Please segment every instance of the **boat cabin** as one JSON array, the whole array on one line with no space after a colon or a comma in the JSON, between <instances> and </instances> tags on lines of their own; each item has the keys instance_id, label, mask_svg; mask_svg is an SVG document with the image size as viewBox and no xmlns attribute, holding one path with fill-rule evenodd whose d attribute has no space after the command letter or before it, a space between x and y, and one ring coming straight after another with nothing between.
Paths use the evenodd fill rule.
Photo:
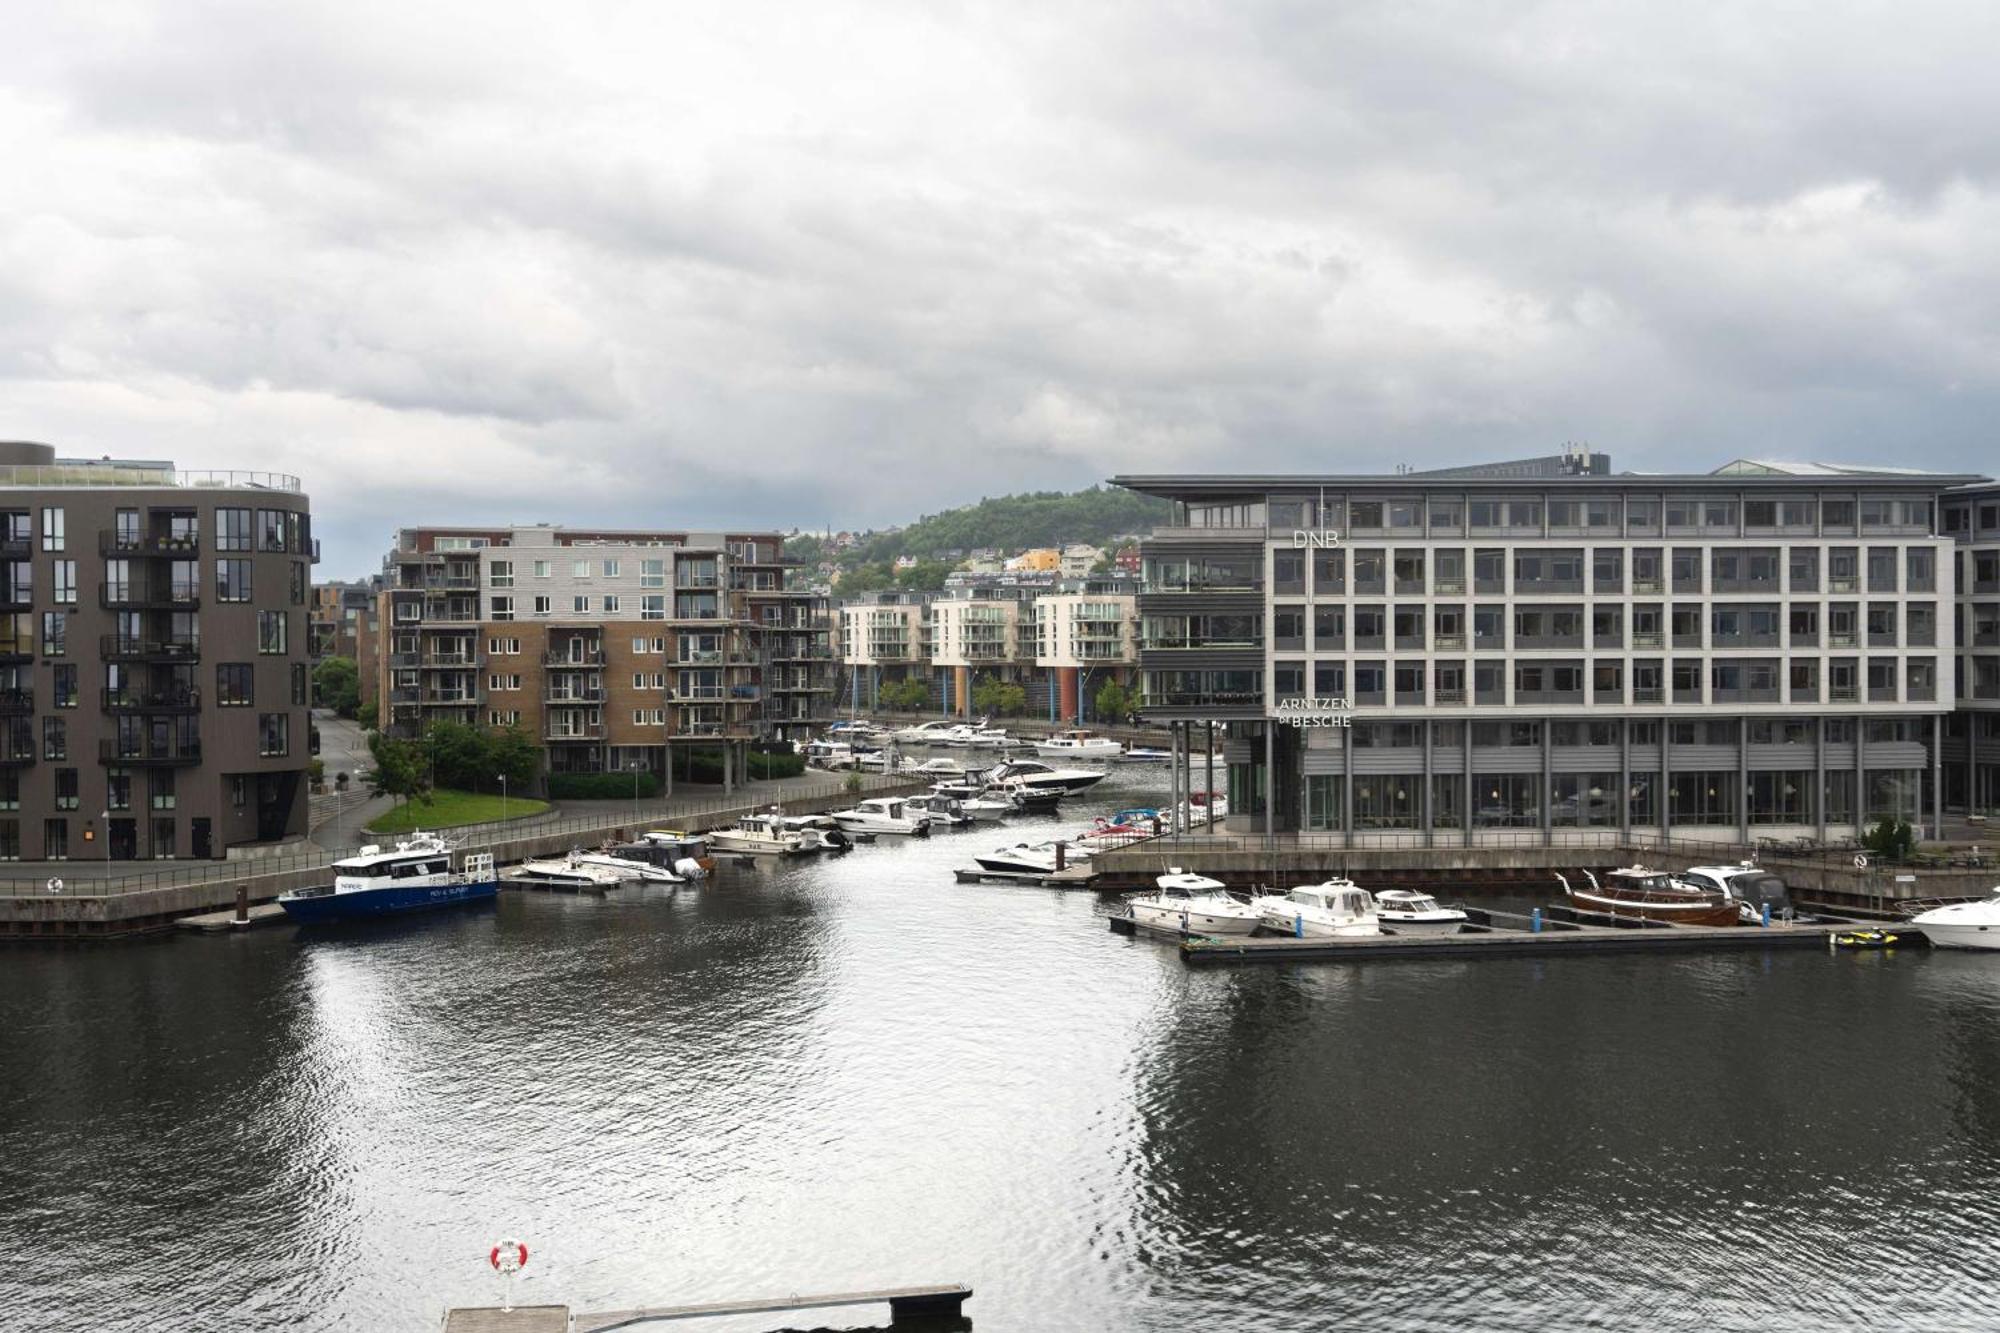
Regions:
<instances>
[{"instance_id":1,"label":"boat cabin","mask_svg":"<svg viewBox=\"0 0 2000 1333\"><path fill-rule=\"evenodd\" d=\"M397 843L393 850L384 850L379 844L363 846L356 855L336 861L333 866L336 892L387 887L418 887L449 882L451 871L450 848L439 837L419 833L411 839Z\"/></svg>"},{"instance_id":2,"label":"boat cabin","mask_svg":"<svg viewBox=\"0 0 2000 1333\"><path fill-rule=\"evenodd\" d=\"M1411 890L1391 889L1374 896L1378 910L1408 913L1426 913L1438 911L1439 906L1435 898L1430 895Z\"/></svg>"},{"instance_id":3,"label":"boat cabin","mask_svg":"<svg viewBox=\"0 0 2000 1333\"><path fill-rule=\"evenodd\" d=\"M1318 885L1294 888L1285 895L1286 901L1305 907L1323 910L1337 916L1356 918L1368 916L1375 910L1374 900L1366 890L1351 885L1345 887Z\"/></svg>"}]
</instances>

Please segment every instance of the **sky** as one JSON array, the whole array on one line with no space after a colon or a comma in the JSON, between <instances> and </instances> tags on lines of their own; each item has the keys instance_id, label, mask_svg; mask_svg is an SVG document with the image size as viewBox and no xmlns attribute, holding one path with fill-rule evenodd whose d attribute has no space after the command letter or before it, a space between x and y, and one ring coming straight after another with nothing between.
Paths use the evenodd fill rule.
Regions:
<instances>
[{"instance_id":1,"label":"sky","mask_svg":"<svg viewBox=\"0 0 2000 1333\"><path fill-rule=\"evenodd\" d=\"M327 578L374 570L396 527L440 521L863 528L1019 489L1078 488L1118 472L1386 470L1546 453L1578 440L1637 470L1704 470L1740 455L1989 471L2000 365L1999 6L1976 4L1234 0L1230 3L572 3L174 0L37 6L14 0L0 89L0 436L99 454L298 473L312 496Z\"/></svg>"}]
</instances>

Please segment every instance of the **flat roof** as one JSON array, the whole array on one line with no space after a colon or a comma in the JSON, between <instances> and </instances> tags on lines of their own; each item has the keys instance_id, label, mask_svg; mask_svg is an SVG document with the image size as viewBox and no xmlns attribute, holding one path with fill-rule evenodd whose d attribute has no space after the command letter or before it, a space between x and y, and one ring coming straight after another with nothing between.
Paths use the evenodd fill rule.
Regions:
<instances>
[{"instance_id":1,"label":"flat roof","mask_svg":"<svg viewBox=\"0 0 2000 1333\"><path fill-rule=\"evenodd\" d=\"M1363 489L1387 492L1462 490L1513 492L1552 490L1589 491L1651 489L1726 491L1753 489L1773 491L1883 489L1938 491L1993 483L1993 479L1979 474L1916 474L1893 472L1867 473L1854 471L1800 474L1782 473L1617 474L1560 476L1428 476L1416 474L1128 474L1109 477L1108 484L1162 498L1294 492L1307 493L1317 489Z\"/></svg>"}]
</instances>

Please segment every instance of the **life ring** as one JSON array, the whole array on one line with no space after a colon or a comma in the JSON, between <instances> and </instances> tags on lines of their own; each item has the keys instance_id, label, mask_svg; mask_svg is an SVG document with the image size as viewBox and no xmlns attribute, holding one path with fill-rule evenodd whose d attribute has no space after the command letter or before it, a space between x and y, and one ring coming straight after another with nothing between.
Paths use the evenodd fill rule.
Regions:
<instances>
[{"instance_id":1,"label":"life ring","mask_svg":"<svg viewBox=\"0 0 2000 1333\"><path fill-rule=\"evenodd\" d=\"M513 1268L518 1269L525 1266L529 1256L528 1248L524 1242L503 1240L493 1246L489 1254L489 1263L497 1272L503 1268L502 1251L509 1248L514 1251Z\"/></svg>"}]
</instances>

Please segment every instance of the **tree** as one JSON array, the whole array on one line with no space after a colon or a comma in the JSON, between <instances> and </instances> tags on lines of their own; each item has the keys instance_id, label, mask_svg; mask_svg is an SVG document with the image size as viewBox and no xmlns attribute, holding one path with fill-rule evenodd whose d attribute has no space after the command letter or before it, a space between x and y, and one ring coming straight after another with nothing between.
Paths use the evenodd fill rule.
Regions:
<instances>
[{"instance_id":1,"label":"tree","mask_svg":"<svg viewBox=\"0 0 2000 1333\"><path fill-rule=\"evenodd\" d=\"M893 585L893 571L887 563L874 562L859 564L842 572L838 585L843 596L886 589Z\"/></svg>"},{"instance_id":2,"label":"tree","mask_svg":"<svg viewBox=\"0 0 2000 1333\"><path fill-rule=\"evenodd\" d=\"M375 765L365 776L372 794L427 803L431 786L428 774L429 765L422 748L415 742L385 737L377 733L371 735L369 744Z\"/></svg>"},{"instance_id":3,"label":"tree","mask_svg":"<svg viewBox=\"0 0 2000 1333\"><path fill-rule=\"evenodd\" d=\"M489 759L492 775L505 777L511 790L522 791L532 786L539 771L540 753L524 730L519 725L511 725L490 733L491 749Z\"/></svg>"},{"instance_id":4,"label":"tree","mask_svg":"<svg viewBox=\"0 0 2000 1333\"><path fill-rule=\"evenodd\" d=\"M971 695L972 706L977 712L987 715L1011 715L1024 711L1026 703L1026 690L1018 684L984 676L974 685Z\"/></svg>"},{"instance_id":5,"label":"tree","mask_svg":"<svg viewBox=\"0 0 2000 1333\"><path fill-rule=\"evenodd\" d=\"M491 765L491 745L485 734L472 726L453 721L435 721L425 729L422 739L422 750L432 781L439 787L456 790L478 790L494 781L494 771Z\"/></svg>"},{"instance_id":6,"label":"tree","mask_svg":"<svg viewBox=\"0 0 2000 1333\"><path fill-rule=\"evenodd\" d=\"M893 711L915 712L924 711L929 704L930 692L927 683L917 678L910 677L897 681L891 682L880 688L879 699L881 706Z\"/></svg>"},{"instance_id":7,"label":"tree","mask_svg":"<svg viewBox=\"0 0 2000 1333\"><path fill-rule=\"evenodd\" d=\"M365 732L373 732L377 730L379 722L377 703L370 699L360 705L356 714L356 719Z\"/></svg>"},{"instance_id":8,"label":"tree","mask_svg":"<svg viewBox=\"0 0 2000 1333\"><path fill-rule=\"evenodd\" d=\"M1104 682L1097 691L1094 702L1097 716L1101 719L1112 720L1121 720L1135 710L1137 699L1130 689L1113 678Z\"/></svg>"},{"instance_id":9,"label":"tree","mask_svg":"<svg viewBox=\"0 0 2000 1333\"><path fill-rule=\"evenodd\" d=\"M902 571L896 577L897 585L905 590L922 591L938 591L944 588L947 576L952 572L953 567L944 561L920 561L915 565Z\"/></svg>"},{"instance_id":10,"label":"tree","mask_svg":"<svg viewBox=\"0 0 2000 1333\"><path fill-rule=\"evenodd\" d=\"M359 669L355 662L347 658L335 656L324 660L314 669L313 678L316 697L320 706L332 709L339 717L355 718L361 703Z\"/></svg>"}]
</instances>

